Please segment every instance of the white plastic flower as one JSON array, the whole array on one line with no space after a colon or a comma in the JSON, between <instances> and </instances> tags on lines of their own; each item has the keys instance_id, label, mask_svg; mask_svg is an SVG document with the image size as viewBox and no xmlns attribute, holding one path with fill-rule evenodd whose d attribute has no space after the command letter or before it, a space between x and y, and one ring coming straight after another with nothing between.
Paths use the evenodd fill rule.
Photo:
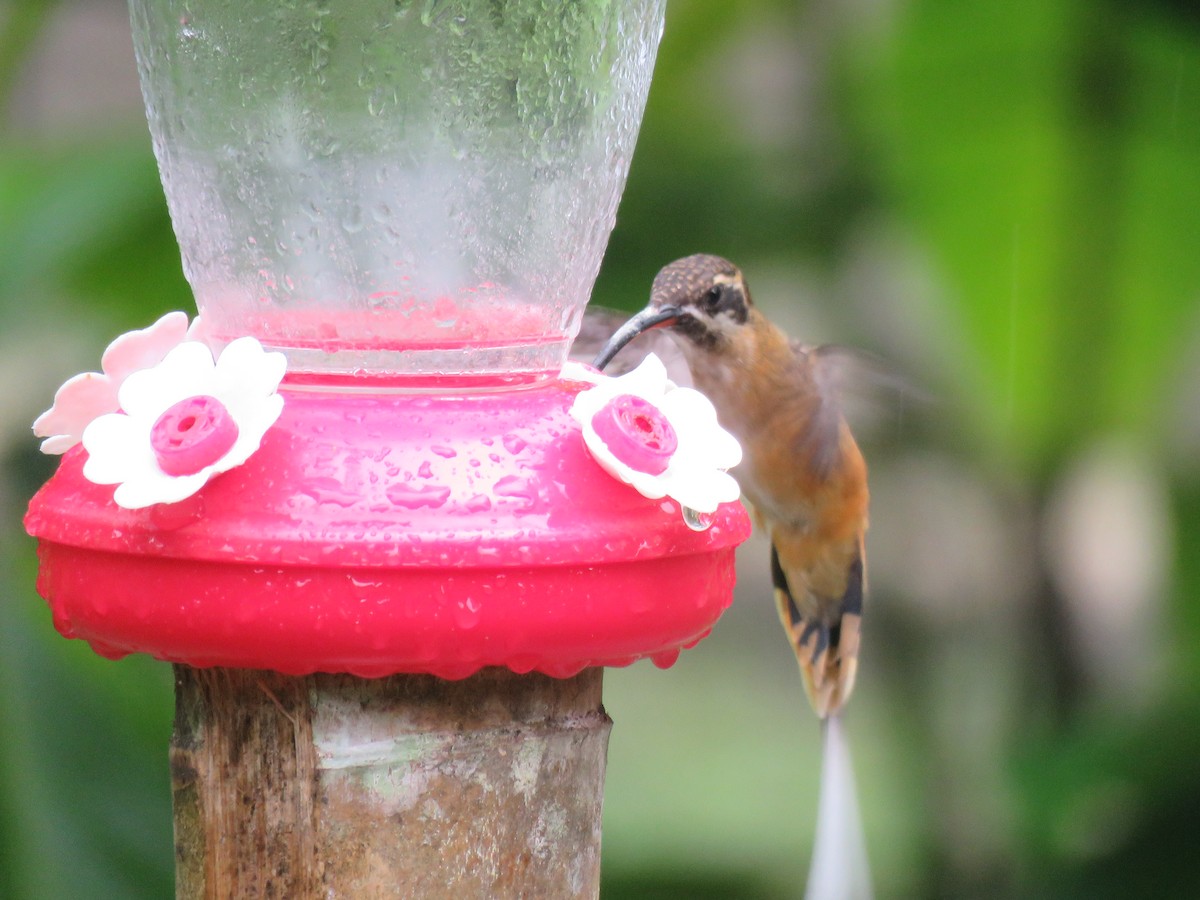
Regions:
<instances>
[{"instance_id":1,"label":"white plastic flower","mask_svg":"<svg viewBox=\"0 0 1200 900\"><path fill-rule=\"evenodd\" d=\"M242 337L228 344L215 362L206 344L190 341L175 346L158 365L129 375L119 389L120 412L98 416L83 432L82 442L89 455L82 474L97 484L117 484L113 500L123 508L136 509L160 503L174 503L195 494L211 477L242 464L257 450L266 431L279 419L284 399L276 392L287 363L282 353L264 351L256 338Z\"/></svg>"},{"instance_id":2,"label":"white plastic flower","mask_svg":"<svg viewBox=\"0 0 1200 900\"><path fill-rule=\"evenodd\" d=\"M697 390L678 387L668 379L664 364L652 353L636 369L616 378L601 377L596 385L578 394L569 412L581 425L585 443L595 459L606 471L652 500L669 495L686 509L705 514L714 513L720 503L735 501L740 492L736 481L725 471L741 462L742 450L736 439L719 425L713 404Z\"/></svg>"},{"instance_id":3,"label":"white plastic flower","mask_svg":"<svg viewBox=\"0 0 1200 900\"><path fill-rule=\"evenodd\" d=\"M190 336L187 315L179 310L166 314L149 327L122 334L111 342L102 356L100 372L88 372L72 377L57 390L52 407L40 415L33 424L34 435L45 438L40 449L45 454L62 454L80 442L84 430L91 421L104 414L118 411L118 391L129 374L159 364L171 350Z\"/></svg>"},{"instance_id":4,"label":"white plastic flower","mask_svg":"<svg viewBox=\"0 0 1200 900\"><path fill-rule=\"evenodd\" d=\"M608 377L598 370L579 361L568 359L564 364L560 373L560 378L564 380L584 382L597 385Z\"/></svg>"}]
</instances>

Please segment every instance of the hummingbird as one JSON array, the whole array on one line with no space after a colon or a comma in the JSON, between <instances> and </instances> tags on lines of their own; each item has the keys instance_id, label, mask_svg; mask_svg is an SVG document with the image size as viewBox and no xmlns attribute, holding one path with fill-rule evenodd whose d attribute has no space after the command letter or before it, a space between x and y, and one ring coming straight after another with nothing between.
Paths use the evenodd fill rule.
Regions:
<instances>
[{"instance_id":1,"label":"hummingbird","mask_svg":"<svg viewBox=\"0 0 1200 900\"><path fill-rule=\"evenodd\" d=\"M639 335L654 329L668 328L687 363L694 386L712 400L721 423L743 446L743 461L730 472L771 543L770 568L779 619L796 656L810 703L821 720L839 711L852 692L856 677L865 586L865 534L868 522L867 466L841 410L836 391L838 347L805 345L792 340L754 305L745 278L736 265L716 255L696 254L669 263L655 276L648 306L617 329L593 363L602 370L622 348Z\"/></svg>"}]
</instances>

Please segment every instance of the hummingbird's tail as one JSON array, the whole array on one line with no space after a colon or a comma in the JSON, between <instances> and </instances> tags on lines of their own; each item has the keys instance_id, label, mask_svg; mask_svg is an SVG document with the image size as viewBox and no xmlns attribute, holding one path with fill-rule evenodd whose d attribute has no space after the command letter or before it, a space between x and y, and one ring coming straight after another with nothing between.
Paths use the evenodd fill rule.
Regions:
<instances>
[{"instance_id":1,"label":"hummingbird's tail","mask_svg":"<svg viewBox=\"0 0 1200 900\"><path fill-rule=\"evenodd\" d=\"M796 655L810 703L818 716L823 719L841 709L852 692L856 678L863 606L863 563L861 554L854 559L848 576L846 592L828 619L805 615L794 599L776 549L772 546L771 566L775 599L781 623Z\"/></svg>"}]
</instances>

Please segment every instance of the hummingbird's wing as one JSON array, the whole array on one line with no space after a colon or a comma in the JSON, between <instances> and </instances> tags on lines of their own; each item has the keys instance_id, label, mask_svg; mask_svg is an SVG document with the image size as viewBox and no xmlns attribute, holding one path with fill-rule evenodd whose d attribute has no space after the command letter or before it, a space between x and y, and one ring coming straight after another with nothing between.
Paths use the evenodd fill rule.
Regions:
<instances>
[{"instance_id":1,"label":"hummingbird's wing","mask_svg":"<svg viewBox=\"0 0 1200 900\"><path fill-rule=\"evenodd\" d=\"M691 387L693 383L686 360L667 330L644 331L606 366L605 374L617 376L636 368L650 353L654 353L663 363L671 380L680 386ZM572 360L590 363L605 346L612 335L630 318L632 314L597 306L589 306L585 312L579 333L572 345L569 355Z\"/></svg>"},{"instance_id":2,"label":"hummingbird's wing","mask_svg":"<svg viewBox=\"0 0 1200 900\"><path fill-rule=\"evenodd\" d=\"M792 340L793 349L810 360L820 402L820 412L814 424L827 438L836 439L836 422L843 417L850 425L859 438L890 432L909 415L925 413L934 403L933 395L918 386L914 379L891 362L864 350L835 344L807 345Z\"/></svg>"}]
</instances>

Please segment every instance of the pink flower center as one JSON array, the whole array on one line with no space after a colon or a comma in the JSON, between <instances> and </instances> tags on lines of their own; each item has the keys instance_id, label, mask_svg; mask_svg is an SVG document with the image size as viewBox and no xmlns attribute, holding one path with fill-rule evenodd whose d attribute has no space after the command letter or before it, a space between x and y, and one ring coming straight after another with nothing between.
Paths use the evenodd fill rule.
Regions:
<instances>
[{"instance_id":1,"label":"pink flower center","mask_svg":"<svg viewBox=\"0 0 1200 900\"><path fill-rule=\"evenodd\" d=\"M173 405L158 418L151 430L150 441L159 466L167 475L180 476L193 474L216 462L232 448L240 431L227 407L213 396L200 395L185 399Z\"/></svg>"},{"instance_id":2,"label":"pink flower center","mask_svg":"<svg viewBox=\"0 0 1200 900\"><path fill-rule=\"evenodd\" d=\"M665 471L678 445L676 433L670 423L658 408L648 401L634 395L624 394L614 398L595 414L591 422L596 433L618 460L635 471L657 475Z\"/></svg>"}]
</instances>

